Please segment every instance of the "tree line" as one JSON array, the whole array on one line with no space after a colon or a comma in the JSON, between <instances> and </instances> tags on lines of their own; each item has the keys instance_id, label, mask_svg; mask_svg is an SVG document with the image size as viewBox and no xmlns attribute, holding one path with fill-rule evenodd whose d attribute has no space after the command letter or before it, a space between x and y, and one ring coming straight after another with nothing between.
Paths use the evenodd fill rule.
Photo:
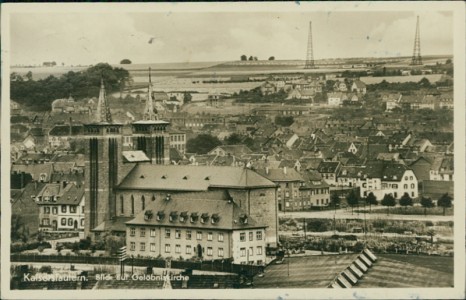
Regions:
<instances>
[{"instance_id":1,"label":"tree line","mask_svg":"<svg viewBox=\"0 0 466 300\"><path fill-rule=\"evenodd\" d=\"M112 92L121 91L127 86L131 84L131 78L128 71L122 68L114 68L106 63L100 63L85 70L77 72L70 71L58 77L51 75L44 79L34 80L31 71L24 77L14 72L10 74L10 98L32 111L47 111L51 109L51 104L55 99L66 98L72 96L77 99L97 97L99 93L101 77L103 78L107 93Z\"/></svg>"}]
</instances>

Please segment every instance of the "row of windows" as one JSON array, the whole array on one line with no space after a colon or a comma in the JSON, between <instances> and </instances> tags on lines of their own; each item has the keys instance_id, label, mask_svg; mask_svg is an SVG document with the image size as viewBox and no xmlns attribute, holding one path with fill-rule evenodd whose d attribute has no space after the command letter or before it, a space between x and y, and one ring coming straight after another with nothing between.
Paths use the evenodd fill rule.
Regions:
<instances>
[{"instance_id":1,"label":"row of windows","mask_svg":"<svg viewBox=\"0 0 466 300\"><path fill-rule=\"evenodd\" d=\"M193 250L197 247L189 245L185 245L185 254L193 254ZM224 255L224 248L220 246L217 250L217 256L219 257L223 257ZM140 242L139 245L139 251L146 251L146 243L144 242ZM149 251L152 252L156 252L156 244L154 243L149 243ZM165 244L164 251L166 253L171 253L171 244ZM181 245L177 244L176 246L175 244L175 253L177 254L181 254ZM207 256L212 256L213 254L213 248L211 247L207 247L207 251L206 252ZM130 251L135 251L136 249L136 243L134 242L130 242Z\"/></svg>"},{"instance_id":2,"label":"row of windows","mask_svg":"<svg viewBox=\"0 0 466 300\"><path fill-rule=\"evenodd\" d=\"M60 220L60 224L63 226L69 225L67 226L73 226L74 222L74 219L72 218L61 218ZM47 226L51 225L50 220L49 218L43 218L42 220L42 224L43 226ZM81 218L80 222L80 226L84 226L84 218Z\"/></svg>"},{"instance_id":3,"label":"row of windows","mask_svg":"<svg viewBox=\"0 0 466 300\"><path fill-rule=\"evenodd\" d=\"M174 142L181 141L185 141L185 136L183 135L171 135L170 137L170 141Z\"/></svg>"},{"instance_id":4,"label":"row of windows","mask_svg":"<svg viewBox=\"0 0 466 300\"><path fill-rule=\"evenodd\" d=\"M176 229L174 233L175 240L176 239L181 239L182 234L182 230ZM186 230L185 235L186 240L191 240L192 238L192 234L193 234L191 230ZM165 229L165 238L167 239L171 238L172 233L172 229ZM218 233L217 234L217 241L222 242L224 241L224 233L220 232ZM146 228L142 227L139 229L140 237L145 237L146 235ZM202 240L203 238L203 232L201 231L197 231L196 234L196 239L198 240ZM213 236L214 236L213 232L207 232L207 241L213 241ZM136 228L131 226L130 231L130 236L135 236L136 234ZM151 227L150 232L150 237L155 237L156 235L156 229Z\"/></svg>"},{"instance_id":5,"label":"row of windows","mask_svg":"<svg viewBox=\"0 0 466 300\"><path fill-rule=\"evenodd\" d=\"M256 249L256 255L262 255L263 251L263 247L261 246L257 246ZM254 256L254 247L250 247L248 248L248 252L247 254L249 257ZM246 257L246 248L240 248L240 256L242 257Z\"/></svg>"},{"instance_id":6,"label":"row of windows","mask_svg":"<svg viewBox=\"0 0 466 300\"><path fill-rule=\"evenodd\" d=\"M44 214L50 214L52 211L52 214L56 215L58 212L58 207L56 206L50 207L46 206L44 207L43 208ZM69 212L72 213L76 213L77 211L77 206L73 205L70 205L69 208ZM65 205L61 205L61 212L63 213L67 213L67 206ZM84 206L82 206L82 213L84 213Z\"/></svg>"},{"instance_id":7,"label":"row of windows","mask_svg":"<svg viewBox=\"0 0 466 300\"><path fill-rule=\"evenodd\" d=\"M246 241L246 234L245 232L241 232L240 235L240 241L242 242ZM262 240L262 231L256 231L256 240ZM254 232L250 231L248 234L249 241L253 241L254 237Z\"/></svg>"}]
</instances>

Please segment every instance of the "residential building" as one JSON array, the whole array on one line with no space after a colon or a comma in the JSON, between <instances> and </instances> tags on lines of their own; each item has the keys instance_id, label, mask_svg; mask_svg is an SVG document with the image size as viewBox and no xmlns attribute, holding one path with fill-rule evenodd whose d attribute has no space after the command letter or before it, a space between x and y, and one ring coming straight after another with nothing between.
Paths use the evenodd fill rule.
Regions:
<instances>
[{"instance_id":1,"label":"residential building","mask_svg":"<svg viewBox=\"0 0 466 300\"><path fill-rule=\"evenodd\" d=\"M186 151L186 133L182 132L171 131L169 132L170 140L170 146L171 148L175 148L182 154L184 154Z\"/></svg>"},{"instance_id":2,"label":"residential building","mask_svg":"<svg viewBox=\"0 0 466 300\"><path fill-rule=\"evenodd\" d=\"M338 106L342 104L343 102L343 101L347 100L347 95L341 92L334 92L332 93L328 93L327 95L328 105L331 106Z\"/></svg>"},{"instance_id":3,"label":"residential building","mask_svg":"<svg viewBox=\"0 0 466 300\"><path fill-rule=\"evenodd\" d=\"M330 185L334 185L333 186L337 184L337 176L339 173L341 167L341 163L337 161L322 161L319 165L317 169L317 170L320 174L325 182Z\"/></svg>"},{"instance_id":4,"label":"residential building","mask_svg":"<svg viewBox=\"0 0 466 300\"><path fill-rule=\"evenodd\" d=\"M360 94L365 95L367 91L365 83L360 80L354 80L351 86L351 91Z\"/></svg>"}]
</instances>

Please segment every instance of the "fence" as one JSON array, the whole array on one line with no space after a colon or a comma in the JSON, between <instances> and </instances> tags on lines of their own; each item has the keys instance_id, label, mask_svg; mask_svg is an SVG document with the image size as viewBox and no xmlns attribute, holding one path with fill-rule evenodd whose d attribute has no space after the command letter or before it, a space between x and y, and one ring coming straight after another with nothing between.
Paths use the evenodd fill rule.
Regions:
<instances>
[{"instance_id":1,"label":"fence","mask_svg":"<svg viewBox=\"0 0 466 300\"><path fill-rule=\"evenodd\" d=\"M193 261L179 261L173 260L171 263L171 268L180 269L186 269L207 271L226 272L239 274L247 276L253 276L262 271L264 267L262 266L235 264L228 261L220 260L191 262ZM119 259L116 257L103 257L81 256L68 256L46 255L36 255L12 254L10 257L11 262L44 262L55 263L74 264L113 265L119 265ZM125 262L126 266L137 266L163 268L166 266L166 261L162 259L134 258L128 258Z\"/></svg>"}]
</instances>

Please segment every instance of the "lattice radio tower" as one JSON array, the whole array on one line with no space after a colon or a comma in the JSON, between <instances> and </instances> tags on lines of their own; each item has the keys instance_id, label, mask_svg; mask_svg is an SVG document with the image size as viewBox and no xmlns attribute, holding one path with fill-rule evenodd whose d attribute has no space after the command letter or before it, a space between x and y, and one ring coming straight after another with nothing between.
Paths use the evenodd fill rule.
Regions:
<instances>
[{"instance_id":1,"label":"lattice radio tower","mask_svg":"<svg viewBox=\"0 0 466 300\"><path fill-rule=\"evenodd\" d=\"M415 36L414 47L411 65L422 65L421 51L420 46L420 39L419 20L419 16L417 16L416 31Z\"/></svg>"},{"instance_id":2,"label":"lattice radio tower","mask_svg":"<svg viewBox=\"0 0 466 300\"><path fill-rule=\"evenodd\" d=\"M305 66L304 68L307 69L312 69L316 68L314 61L313 50L312 31L312 22L310 22L309 25L309 32L308 41L307 54Z\"/></svg>"}]
</instances>

